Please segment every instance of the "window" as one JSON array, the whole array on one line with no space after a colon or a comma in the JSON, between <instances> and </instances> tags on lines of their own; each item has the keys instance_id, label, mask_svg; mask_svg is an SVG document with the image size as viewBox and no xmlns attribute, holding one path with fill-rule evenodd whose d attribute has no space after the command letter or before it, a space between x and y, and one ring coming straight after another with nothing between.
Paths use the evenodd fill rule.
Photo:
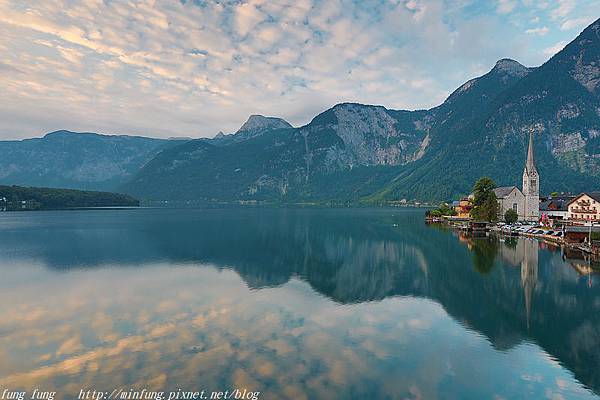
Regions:
<instances>
[{"instance_id":1,"label":"window","mask_svg":"<svg viewBox=\"0 0 600 400\"><path fill-rule=\"evenodd\" d=\"M536 187L536 180L531 180L531 187L534 188Z\"/></svg>"},{"instance_id":2,"label":"window","mask_svg":"<svg viewBox=\"0 0 600 400\"><path fill-rule=\"evenodd\" d=\"M517 211L518 209L517 203L513 203L512 207L514 211Z\"/></svg>"}]
</instances>

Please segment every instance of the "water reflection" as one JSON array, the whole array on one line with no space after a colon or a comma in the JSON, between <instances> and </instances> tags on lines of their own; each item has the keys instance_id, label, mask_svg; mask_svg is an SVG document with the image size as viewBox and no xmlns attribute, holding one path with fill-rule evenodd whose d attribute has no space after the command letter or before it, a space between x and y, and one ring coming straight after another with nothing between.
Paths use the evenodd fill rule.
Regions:
<instances>
[{"instance_id":1,"label":"water reflection","mask_svg":"<svg viewBox=\"0 0 600 400\"><path fill-rule=\"evenodd\" d=\"M486 298L496 296L501 308L492 314L498 318L497 327L491 331L480 321L475 322L474 326L490 337L498 348L511 348L524 339L539 344L564 365L571 369L579 379L598 392L600 388L600 374L594 365L600 365L600 314L600 292L594 284L594 277L599 275L600 267L586 255L532 239L508 237L474 238L461 233L454 233L462 244L466 244L473 255L473 266L479 273L488 274L495 267L495 273L485 283ZM511 268L519 269L522 294L518 295ZM514 319L525 320L525 330L522 323L513 323ZM476 291L477 286L471 284L470 291Z\"/></svg>"},{"instance_id":2,"label":"water reflection","mask_svg":"<svg viewBox=\"0 0 600 400\"><path fill-rule=\"evenodd\" d=\"M117 212L51 213L3 215L0 221L0 266L3 279L0 285L0 386L41 384L75 388L84 382L110 386L150 383L156 387L196 386L199 381L216 389L224 385L240 384L284 397L341 398L359 394L368 397L479 398L493 393L510 398L561 394L566 397L589 396L570 376L569 370L584 385L600 393L600 292L590 279L593 268L574 267L573 257L553 248L540 248L539 242L513 238L494 240L467 237L423 225L421 213L380 210L245 210L152 210ZM486 375L473 380L473 370ZM489 350L483 337L494 346Z\"/></svg>"},{"instance_id":3,"label":"water reflection","mask_svg":"<svg viewBox=\"0 0 600 400\"><path fill-rule=\"evenodd\" d=\"M492 269L496 264L496 259L499 258L506 265L520 268L520 282L523 289L523 297L525 304L525 308L527 325L528 331L530 326L531 308L532 296L538 282L538 267L539 241L530 239L520 239L513 237L494 236L475 239L471 238L468 234L460 233L463 242L467 242L470 250L473 252L473 264L476 270L483 274L489 274Z\"/></svg>"},{"instance_id":4,"label":"water reflection","mask_svg":"<svg viewBox=\"0 0 600 400\"><path fill-rule=\"evenodd\" d=\"M527 322L528 331L530 326L531 302L532 294L538 282L538 244L532 240L522 240L524 249L523 258L521 262L521 284L523 288L526 308Z\"/></svg>"}]
</instances>

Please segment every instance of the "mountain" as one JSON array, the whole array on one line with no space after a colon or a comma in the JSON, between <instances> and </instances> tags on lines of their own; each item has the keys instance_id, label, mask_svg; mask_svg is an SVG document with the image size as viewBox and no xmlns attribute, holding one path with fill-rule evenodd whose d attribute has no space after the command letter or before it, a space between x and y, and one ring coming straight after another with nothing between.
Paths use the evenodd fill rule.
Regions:
<instances>
[{"instance_id":1,"label":"mountain","mask_svg":"<svg viewBox=\"0 0 600 400\"><path fill-rule=\"evenodd\" d=\"M297 201L327 197L333 199L348 199L368 194L393 177L394 167L404 165L422 157L429 141L425 129L428 123L427 112L409 112L388 110L383 107L345 103L338 105L314 118L308 125L298 128L291 128L280 122L264 125L244 124L236 134L209 140L194 140L161 152L140 171L123 189L132 194L140 194L144 199L162 200L168 191L170 199L189 200L226 200L249 199L263 200L282 199ZM344 179L343 185L332 185L330 179ZM381 167L381 171L373 171L371 167Z\"/></svg>"},{"instance_id":2,"label":"mountain","mask_svg":"<svg viewBox=\"0 0 600 400\"><path fill-rule=\"evenodd\" d=\"M267 117L260 115L251 115L245 123L240 128L236 133L236 135L246 138L254 137L266 131L278 129L292 128L292 125L280 118L272 117Z\"/></svg>"},{"instance_id":3,"label":"mountain","mask_svg":"<svg viewBox=\"0 0 600 400\"><path fill-rule=\"evenodd\" d=\"M259 136L271 130L293 128L291 124L281 118L273 117L267 117L260 115L251 115L245 123L233 134L227 135L220 131L213 139L201 139L216 145L225 145L235 142L239 142Z\"/></svg>"},{"instance_id":4,"label":"mountain","mask_svg":"<svg viewBox=\"0 0 600 400\"><path fill-rule=\"evenodd\" d=\"M464 113L452 121L452 116L460 113L449 102L454 94L436 110L436 123L432 129L431 150L424 159L398 174L391 183L370 198L378 200L409 196L442 199L468 192L473 182L481 175L490 175L501 185L520 184L527 140L530 129L535 131L535 151L542 192L591 190L600 187L600 99L598 91L598 79L600 75L600 19L588 27L572 42L543 65L526 73L522 68L514 68L516 81L497 93L491 101L481 102L477 107L472 116L466 118ZM424 185L423 182L435 182L435 185Z\"/></svg>"},{"instance_id":5,"label":"mountain","mask_svg":"<svg viewBox=\"0 0 600 400\"><path fill-rule=\"evenodd\" d=\"M54 187L101 190L112 190L124 183L146 163L164 148L182 143L178 140L166 140L132 136L122 136L102 135L94 133L77 133L66 131L57 131L48 134L43 137L18 141L0 141L0 184L13 185Z\"/></svg>"},{"instance_id":6,"label":"mountain","mask_svg":"<svg viewBox=\"0 0 600 400\"><path fill-rule=\"evenodd\" d=\"M339 104L320 114L305 126L293 128L280 120L254 116L235 134L208 140L191 141L164 151L141 169L123 189L136 196L151 199L208 200L232 201L239 200L370 202L382 202L401 199L442 200L468 193L476 179L488 174L500 185L520 185L529 130L534 130L536 158L541 177L541 192L589 190L600 186L600 103L598 94L600 83L600 22L596 21L560 52L540 67L528 68L511 59L500 59L488 73L467 82L456 90L440 105L429 110L407 111L390 110L384 107L349 103Z\"/></svg>"},{"instance_id":7,"label":"mountain","mask_svg":"<svg viewBox=\"0 0 600 400\"><path fill-rule=\"evenodd\" d=\"M402 199L445 200L469 193L473 184L480 176L489 175L500 185L520 185L529 132L535 131L535 154L542 192L591 190L600 188L600 19L585 29L577 38L540 67L528 68L511 59L500 59L489 72L460 86L440 105L428 110L406 111L353 103L338 104L318 115L307 125L295 128L280 118L252 115L235 134L219 134L213 138L168 142L144 138L92 136L93 140L77 134L75 141L66 132L56 136L69 136L69 143L87 143L56 146L53 136L21 142L0 142L0 183L35 184L83 188L114 188L147 200L219 201L262 200L276 202L355 202L378 203Z\"/></svg>"}]
</instances>

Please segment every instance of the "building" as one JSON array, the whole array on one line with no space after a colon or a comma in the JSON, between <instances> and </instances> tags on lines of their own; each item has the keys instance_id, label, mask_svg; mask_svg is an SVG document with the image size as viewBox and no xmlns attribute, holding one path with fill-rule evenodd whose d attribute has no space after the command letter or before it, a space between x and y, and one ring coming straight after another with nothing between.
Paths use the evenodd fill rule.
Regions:
<instances>
[{"instance_id":1,"label":"building","mask_svg":"<svg viewBox=\"0 0 600 400\"><path fill-rule=\"evenodd\" d=\"M463 198L459 201L455 201L452 205L454 210L456 213L456 218L462 219L466 219L470 218L470 213L473 207L472 204L472 194L471 196Z\"/></svg>"},{"instance_id":2,"label":"building","mask_svg":"<svg viewBox=\"0 0 600 400\"><path fill-rule=\"evenodd\" d=\"M582 223L589 222L596 222L600 223L600 192L590 192L588 193L582 193L573 199L568 204L568 216L569 220Z\"/></svg>"},{"instance_id":3,"label":"building","mask_svg":"<svg viewBox=\"0 0 600 400\"><path fill-rule=\"evenodd\" d=\"M494 189L494 192L498 201L499 207L499 219L503 220L505 214L508 209L512 209L517 212L520 220L524 220L526 216L525 211L525 197L521 191L515 186L509 186L507 187L501 187Z\"/></svg>"},{"instance_id":4,"label":"building","mask_svg":"<svg viewBox=\"0 0 600 400\"><path fill-rule=\"evenodd\" d=\"M568 205L576 196L571 194L562 194L554 196L550 196L541 200L539 206L540 214L547 216L549 220L555 221L560 220L566 220L569 218Z\"/></svg>"},{"instance_id":5,"label":"building","mask_svg":"<svg viewBox=\"0 0 600 400\"><path fill-rule=\"evenodd\" d=\"M495 189L494 191L498 200L499 208L499 219L503 219L505 214L508 209L512 209L516 211L520 220L533 221L537 222L539 219L539 176L535 165L534 154L533 129L530 131L527 158L524 169L522 183L522 191L515 186L500 187Z\"/></svg>"},{"instance_id":6,"label":"building","mask_svg":"<svg viewBox=\"0 0 600 400\"><path fill-rule=\"evenodd\" d=\"M582 243L589 242L591 238L593 240L593 235L600 234L600 226L585 226L575 225L573 226L566 226L564 230L564 238L566 242L571 243Z\"/></svg>"},{"instance_id":7,"label":"building","mask_svg":"<svg viewBox=\"0 0 600 400\"><path fill-rule=\"evenodd\" d=\"M527 221L539 221L539 177L534 160L534 153L533 130L530 130L529 143L526 163L523 174L523 178L522 191L525 198L524 209L524 219Z\"/></svg>"}]
</instances>

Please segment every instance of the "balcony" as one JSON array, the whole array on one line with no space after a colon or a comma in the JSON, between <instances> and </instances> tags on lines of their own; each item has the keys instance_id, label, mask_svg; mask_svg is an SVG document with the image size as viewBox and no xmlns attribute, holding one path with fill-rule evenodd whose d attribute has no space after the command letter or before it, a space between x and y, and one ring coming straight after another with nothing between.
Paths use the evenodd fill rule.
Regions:
<instances>
[{"instance_id":1,"label":"balcony","mask_svg":"<svg viewBox=\"0 0 600 400\"><path fill-rule=\"evenodd\" d=\"M591 214L596 214L597 212L596 208L595 207L591 209L587 208L575 208L575 207L570 210L571 213Z\"/></svg>"},{"instance_id":2,"label":"balcony","mask_svg":"<svg viewBox=\"0 0 600 400\"><path fill-rule=\"evenodd\" d=\"M595 215L590 215L576 214L573 214L569 215L568 219L572 221L600 221Z\"/></svg>"}]
</instances>

